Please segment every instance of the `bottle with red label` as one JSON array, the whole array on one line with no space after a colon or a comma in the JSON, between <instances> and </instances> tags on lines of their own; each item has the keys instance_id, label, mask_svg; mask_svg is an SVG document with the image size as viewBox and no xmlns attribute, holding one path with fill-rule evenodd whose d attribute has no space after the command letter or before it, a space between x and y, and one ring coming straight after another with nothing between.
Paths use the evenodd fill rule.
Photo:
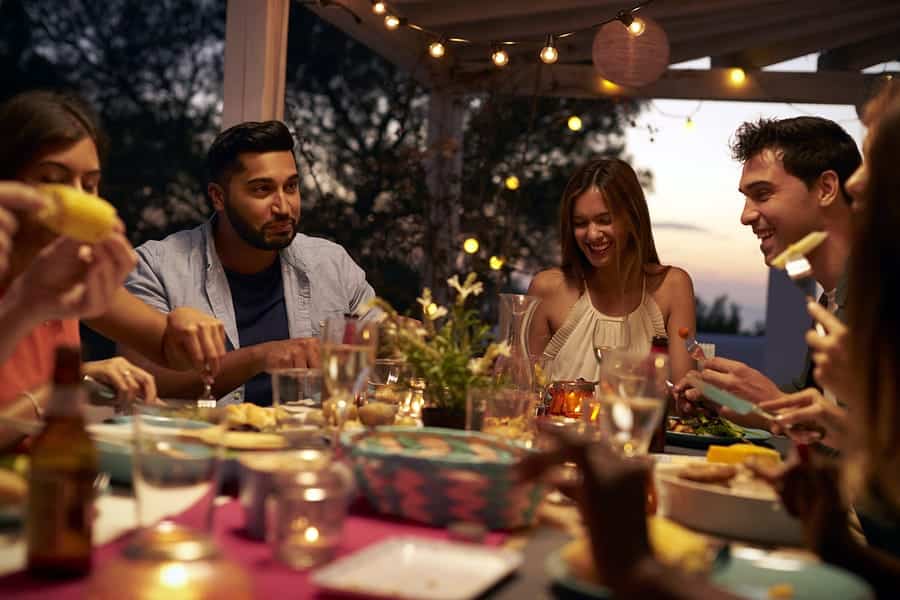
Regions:
<instances>
[{"instance_id":1,"label":"bottle with red label","mask_svg":"<svg viewBox=\"0 0 900 600\"><path fill-rule=\"evenodd\" d=\"M663 453L665 446L665 438L666 424L668 416L668 399L664 404L662 417L655 430L649 446L649 451L653 453ZM651 354L662 354L668 357L668 338L665 336L654 336L651 341ZM668 372L664 375L668 380Z\"/></svg>"}]
</instances>

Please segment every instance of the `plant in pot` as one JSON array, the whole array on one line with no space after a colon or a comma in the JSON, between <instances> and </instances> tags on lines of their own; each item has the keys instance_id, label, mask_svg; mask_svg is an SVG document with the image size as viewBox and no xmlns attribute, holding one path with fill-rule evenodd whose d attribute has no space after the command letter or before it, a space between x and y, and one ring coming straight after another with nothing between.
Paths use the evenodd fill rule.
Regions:
<instances>
[{"instance_id":1,"label":"plant in pot","mask_svg":"<svg viewBox=\"0 0 900 600\"><path fill-rule=\"evenodd\" d=\"M476 310L467 307L467 299L483 293L483 284L478 281L475 273L470 273L461 284L457 275L448 279L448 284L455 292L454 302L449 308L436 304L428 287L417 300L422 310L422 320L418 321L401 316L382 298L374 298L369 304L382 310L382 342L390 353L406 361L413 373L425 381L425 405L422 411L422 421L427 426L465 428L467 390L471 387L492 385L492 366L498 356L509 356L509 347L505 342L495 343L491 341L490 326L481 320Z\"/></svg>"}]
</instances>

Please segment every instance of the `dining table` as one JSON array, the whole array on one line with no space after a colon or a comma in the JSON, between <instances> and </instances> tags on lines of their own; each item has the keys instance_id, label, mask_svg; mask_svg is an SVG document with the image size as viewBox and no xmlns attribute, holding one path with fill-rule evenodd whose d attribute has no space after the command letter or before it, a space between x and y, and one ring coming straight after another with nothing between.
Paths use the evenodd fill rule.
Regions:
<instances>
[{"instance_id":1,"label":"dining table","mask_svg":"<svg viewBox=\"0 0 900 600\"><path fill-rule=\"evenodd\" d=\"M541 599L579 597L555 584L546 567L547 557L558 550L571 539L572 524L579 520L573 504L558 501L543 505L536 524L526 529L509 532L490 532L476 541L465 542L510 549L521 554L521 565L512 573L478 597L500 600ZM289 598L330 598L329 594L317 589L310 580L310 570L296 571L275 560L266 542L250 539L243 531L244 514L239 502L232 496L219 496L215 502L214 536L225 557L242 565L251 576L256 598L271 597L290 589ZM89 578L59 582L34 579L24 571L26 551L22 526L0 529L0 593L4 598L31 599L52 597L56 599L80 598L85 596ZM459 540L450 530L379 515L360 498L352 504L344 528L343 540L337 552L338 559L376 543L396 536L432 540ZM119 556L136 526L136 503L132 490L126 487L114 487L96 500L97 512L94 527L94 569ZM199 526L202 520L197 504L198 497L188 494L166 506L152 506L144 509L151 519L171 519L190 526ZM702 449L669 445L658 459L673 461L704 454ZM802 549L790 548L757 547L757 552L800 556L805 560L816 560ZM767 443L783 454L789 452L790 444L786 439L775 437ZM748 545L734 541L742 547Z\"/></svg>"}]
</instances>

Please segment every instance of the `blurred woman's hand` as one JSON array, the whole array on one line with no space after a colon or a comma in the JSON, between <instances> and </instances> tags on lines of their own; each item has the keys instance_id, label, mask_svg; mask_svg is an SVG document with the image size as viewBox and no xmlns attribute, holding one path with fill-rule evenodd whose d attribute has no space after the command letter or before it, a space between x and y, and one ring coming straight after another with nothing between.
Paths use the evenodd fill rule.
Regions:
<instances>
[{"instance_id":1,"label":"blurred woman's hand","mask_svg":"<svg viewBox=\"0 0 900 600\"><path fill-rule=\"evenodd\" d=\"M844 449L847 439L849 423L847 411L826 398L815 388L808 388L796 393L785 395L777 399L760 403L759 407L778 416L770 427L773 433L788 435L800 443L809 443L813 441L821 441L834 449Z\"/></svg>"},{"instance_id":2,"label":"blurred woman's hand","mask_svg":"<svg viewBox=\"0 0 900 600\"><path fill-rule=\"evenodd\" d=\"M855 379L850 367L848 346L849 336L848 329L836 316L816 302L811 301L807 303L808 313L823 326L827 333L823 336L813 328L806 333L806 341L812 351L812 359L815 365L813 375L818 384L831 391L840 399L846 403L852 402L857 393Z\"/></svg>"},{"instance_id":3,"label":"blurred woman's hand","mask_svg":"<svg viewBox=\"0 0 900 600\"><path fill-rule=\"evenodd\" d=\"M157 391L154 376L122 357L115 357L110 359L97 361L85 362L82 368L82 373L91 377L114 388L118 394L117 399L120 404L131 404L140 398L145 403L155 403L157 399Z\"/></svg>"},{"instance_id":4,"label":"blurred woman's hand","mask_svg":"<svg viewBox=\"0 0 900 600\"><path fill-rule=\"evenodd\" d=\"M12 240L19 226L19 221L17 215L33 213L43 208L45 200L37 191L30 187L17 182L0 181L0 279L6 274L10 264L10 256L12 249Z\"/></svg>"}]
</instances>

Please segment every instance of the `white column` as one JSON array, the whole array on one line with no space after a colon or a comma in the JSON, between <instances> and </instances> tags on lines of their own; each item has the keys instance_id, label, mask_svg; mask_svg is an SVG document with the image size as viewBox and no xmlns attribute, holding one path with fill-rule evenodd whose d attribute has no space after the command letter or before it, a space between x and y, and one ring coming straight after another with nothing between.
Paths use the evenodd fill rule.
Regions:
<instances>
[{"instance_id":1,"label":"white column","mask_svg":"<svg viewBox=\"0 0 900 600\"><path fill-rule=\"evenodd\" d=\"M437 297L445 295L447 286L442 282L454 272L454 262L460 250L459 229L460 187L462 172L464 97L433 90L430 96L428 131L428 157L426 161L426 179L430 194L429 205L425 207L428 245L424 279L424 284L432 287Z\"/></svg>"},{"instance_id":2,"label":"white column","mask_svg":"<svg viewBox=\"0 0 900 600\"><path fill-rule=\"evenodd\" d=\"M284 113L285 79L288 22L290 10L290 0L228 0L226 26L224 80L224 100L222 120L222 130L243 121L282 120Z\"/></svg>"},{"instance_id":3,"label":"white column","mask_svg":"<svg viewBox=\"0 0 900 600\"><path fill-rule=\"evenodd\" d=\"M765 373L779 385L787 383L800 375L803 368L807 347L803 337L813 321L806 311L805 295L814 295L815 285L811 279L807 291L801 291L796 284L791 281L783 271L776 269L770 269L767 297L765 355Z\"/></svg>"}]
</instances>

